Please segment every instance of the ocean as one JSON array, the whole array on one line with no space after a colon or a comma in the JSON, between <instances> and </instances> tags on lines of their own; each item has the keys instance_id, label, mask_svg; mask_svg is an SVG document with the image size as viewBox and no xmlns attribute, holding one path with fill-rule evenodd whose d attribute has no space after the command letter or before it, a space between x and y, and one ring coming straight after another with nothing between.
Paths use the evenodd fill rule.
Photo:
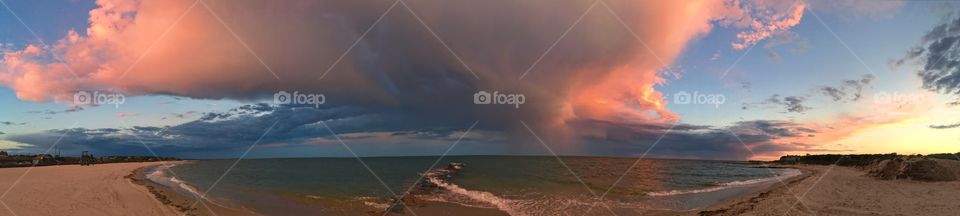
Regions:
<instances>
[{"instance_id":1,"label":"ocean","mask_svg":"<svg viewBox=\"0 0 960 216\"><path fill-rule=\"evenodd\" d=\"M355 158L246 159L241 161L210 190L211 187L235 160L198 160L170 167L152 167L145 172L149 180L165 185L189 196L211 190L207 198L214 204L235 208L242 208L268 215L311 214L354 214L382 210L388 206L392 194L402 194L418 180L419 174L427 170L438 157L376 157L362 158L376 176ZM446 187L443 192L420 196L424 200L442 202L482 208L496 208L514 215L559 215L585 211L597 202L596 197L606 192L637 159L633 158L590 157L560 157L565 166L553 156L447 156L437 166L442 167L451 162L466 163L465 167L451 179L440 183ZM600 202L607 207L641 212L651 210L691 211L721 202L742 194L757 191L801 173L793 169L771 169L745 162L659 159L643 159L619 181Z\"/></svg>"}]
</instances>

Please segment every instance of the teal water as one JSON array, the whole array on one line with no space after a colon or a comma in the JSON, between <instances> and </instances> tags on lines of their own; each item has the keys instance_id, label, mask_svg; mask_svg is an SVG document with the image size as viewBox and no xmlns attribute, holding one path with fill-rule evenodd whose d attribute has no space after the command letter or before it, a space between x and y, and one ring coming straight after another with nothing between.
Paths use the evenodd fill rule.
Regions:
<instances>
[{"instance_id":1,"label":"teal water","mask_svg":"<svg viewBox=\"0 0 960 216\"><path fill-rule=\"evenodd\" d=\"M515 215L551 215L584 211L597 202L611 208L640 212L648 210L693 210L723 201L737 195L758 190L775 183L779 184L777 179L798 175L798 170L769 169L742 162L645 159L624 174L637 160L633 158L586 157L560 157L566 166L554 157L528 156L448 156L437 165L442 166L450 162L465 162L467 167L447 183L447 190L442 193L423 195L422 199L486 208L497 208ZM373 174L355 158L246 159L240 162L210 190L234 160L201 160L175 166L171 168L179 179L169 180L173 175L163 168L155 168L147 172L154 175L150 180L163 181L185 193L203 193L209 190L209 199L217 204L245 208L264 214L352 214L380 210L385 207L391 194L402 194L419 178L418 174L428 169L439 157L372 157L362 159L377 176ZM594 198L608 191L601 202ZM609 188L623 175L615 187Z\"/></svg>"}]
</instances>

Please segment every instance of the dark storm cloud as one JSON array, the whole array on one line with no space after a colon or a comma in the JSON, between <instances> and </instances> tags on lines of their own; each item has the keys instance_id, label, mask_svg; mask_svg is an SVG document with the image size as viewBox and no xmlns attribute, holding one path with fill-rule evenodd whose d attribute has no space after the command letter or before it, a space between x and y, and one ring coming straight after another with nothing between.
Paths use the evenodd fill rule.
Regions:
<instances>
[{"instance_id":1,"label":"dark storm cloud","mask_svg":"<svg viewBox=\"0 0 960 216\"><path fill-rule=\"evenodd\" d=\"M684 124L679 124L670 129L670 125L664 125L622 124L610 122L582 122L578 123L580 130L591 130L588 128L602 128L602 131L594 131L591 136L587 137L586 141L598 149L596 153L606 154L621 155L625 152L634 153L641 153L652 147L648 156L653 157L732 159L740 160L755 156L776 155L784 151L827 151L813 145L801 143L783 143L780 139L791 138L808 137L815 134L815 130L803 127L795 123L783 121L758 120L756 121L741 121L725 127L712 127ZM660 139L659 143L652 145Z\"/></svg>"},{"instance_id":2,"label":"dark storm cloud","mask_svg":"<svg viewBox=\"0 0 960 216\"><path fill-rule=\"evenodd\" d=\"M773 33L791 28L801 16L767 8L762 14L729 14L742 6L718 1L701 1L693 11L689 4L677 1L603 1L607 11L598 7L586 14L597 2L587 1L566 2L498 0L476 1L403 1L399 6L390 1L304 1L293 4L270 4L264 1L206 0L204 6L220 15L212 20L207 13L187 13L174 32L164 38L165 52L155 52L133 62L112 56L140 56L123 49L144 34L153 42L155 35L141 33L167 25L144 25L136 20L180 20L176 9L190 7L187 1L142 1L138 8L106 7L95 11L110 14L128 14L145 11L116 20L91 20L91 24L114 27L117 34L87 35L63 48L63 53L105 58L78 70L81 76L69 81L54 78L29 80L59 81L49 85L24 85L22 99L38 101L67 97L78 86L110 86L133 95L166 95L202 99L225 99L243 101L268 99L278 91L326 94L328 103L320 108L251 105L227 112L204 113L197 120L166 128L127 128L107 134L75 129L17 136L22 140L31 138L41 145L62 132L78 135L64 138L66 143L118 151L139 149L138 136L161 151L212 151L235 148L255 141L272 123L278 125L263 142L295 142L326 134L318 122L323 121L340 133L363 132L393 132L396 136L437 137L466 127L477 120L484 120L476 129L528 134L518 123L520 119L539 131L569 119L601 119L640 122L676 119L660 106L660 93L653 88L663 84L663 64L670 65L691 40L707 33L716 22L726 19L771 21L771 27L752 25L746 33L752 42L739 41L734 44L755 43ZM471 96L479 90L524 94L528 101L521 107L475 105ZM611 106L595 106L580 100L586 96L611 98ZM657 112L661 119L620 118L622 113L645 117L649 111ZM648 131L665 131L663 124L632 127ZM785 102L802 112L798 98L788 97ZM137 67L129 73L105 69L129 68L131 63ZM589 116L593 113L615 113L611 116ZM690 130L707 128L700 126L681 126ZM791 7L790 11L803 11L801 7ZM116 147L102 147L114 143Z\"/></svg>"},{"instance_id":3,"label":"dark storm cloud","mask_svg":"<svg viewBox=\"0 0 960 216\"><path fill-rule=\"evenodd\" d=\"M201 99L226 99L244 101L268 99L278 91L326 94L329 105L397 110L404 115L440 124L463 125L484 118L483 128L510 130L520 118L537 125L564 115L562 109L577 90L606 77L625 75L622 79L636 81L629 84L653 83L657 80L640 74L655 74L661 63L645 63L634 73L613 74L621 67L654 58L637 38L658 45L650 47L668 62L683 47L674 40L683 40L710 24L707 19L693 23L706 26L674 24L692 22L683 13L663 12L675 8L684 8L684 4L632 1L607 1L619 18L598 7L590 13L583 13L593 2L569 2L562 4L505 0L475 1L408 1L394 5L394 1L298 1L288 4L271 4L263 1L209 0L204 2L232 29L227 31L220 22L203 13L189 13L164 40L170 50L148 54L128 73L116 71L105 72L124 78L107 83L131 97L142 95L163 95ZM128 35L139 35L156 27L140 20L172 20L181 14L171 12L191 5L181 1L142 1L129 11L108 7L97 10L109 14L135 14L128 24L100 23L117 29L117 38L82 37L85 41L68 44L64 49L88 50L89 55L103 57L91 67L77 67L79 78L76 85L50 85L58 88L30 91L45 94L32 99L46 100L64 92L76 92L61 86L101 86L88 83L102 81L85 76L98 72L94 68L113 68L113 64L130 65L125 59L110 57L127 55L117 52L130 43L97 43L98 39L110 42L132 40ZM527 101L521 109L473 105L472 95L479 90L525 94ZM522 82L517 79L529 69L529 73ZM206 114L205 119L218 118L217 114ZM234 36L240 37L246 44L238 44ZM623 26L639 29L634 34ZM667 25L684 26L673 28L658 28ZM580 24L566 32L575 21ZM638 31L649 27L657 31ZM554 44L562 34L563 42ZM90 20L96 23L108 20Z\"/></svg>"},{"instance_id":4,"label":"dark storm cloud","mask_svg":"<svg viewBox=\"0 0 960 216\"><path fill-rule=\"evenodd\" d=\"M14 141L33 144L37 150L45 149L60 139L59 146L65 150L92 150L101 154L129 154L150 155L144 144L161 155L177 155L203 153L198 157L234 157L223 153L252 145L262 136L261 144L281 142L288 143L306 143L309 139L333 136L318 122L322 121L338 134L385 132L392 132L395 136L410 135L415 138L447 140L450 134L464 130L471 125L466 124L456 128L419 121L400 114L352 107L341 107L317 109L311 106L274 106L260 103L241 106L224 112L213 112L205 114L196 120L177 125L164 127L153 127L133 126L126 128L105 128L95 129L77 128L50 130L38 133L13 135L6 138ZM349 137L343 139L358 139L367 138L362 136Z\"/></svg>"},{"instance_id":5,"label":"dark storm cloud","mask_svg":"<svg viewBox=\"0 0 960 216\"><path fill-rule=\"evenodd\" d=\"M907 51L906 55L901 59L894 62L895 67L905 64L906 62L915 60L921 65L921 69L916 73L920 76L923 83L923 88L945 94L960 94L960 45L957 43L960 38L960 18L954 14L950 14L945 21L933 28L922 37L919 45Z\"/></svg>"},{"instance_id":6,"label":"dark storm cloud","mask_svg":"<svg viewBox=\"0 0 960 216\"><path fill-rule=\"evenodd\" d=\"M264 104L249 104L220 113L207 113L204 117L178 125L162 127L133 126L119 129L113 128L90 129L76 128L43 131L39 133L8 135L7 139L34 145L30 149L39 151L47 148L60 139L59 147L66 151L90 150L102 155L115 154L125 154L152 155L144 145L158 154L164 156L187 156L202 158L236 157L236 153L255 143L263 134L263 138L258 144L262 146L278 143L305 146L319 138L335 144L335 139L320 122L324 122L346 142L363 142L376 139L374 133L383 132L394 138L451 143L459 139L459 133L467 129L470 124L454 127L417 121L405 116L377 110L366 110L349 107L321 108L298 106L275 106ZM780 151L802 150L807 151L820 151L814 147L796 143L785 144L777 143L778 139L810 136L818 132L794 123L782 121L743 121L725 127L685 124L633 124L596 120L580 120L571 124L589 153L628 156L641 152L663 134L663 142L650 152L652 156L697 158L744 159L752 155L745 145L758 154L774 154ZM470 133L484 135L464 137L461 141L481 143L472 147L473 153L491 151L478 148L505 140L505 134L487 133L476 129ZM517 154L544 153L538 145L532 150L514 150L498 154ZM271 131L264 135L268 128L275 124Z\"/></svg>"}]
</instances>

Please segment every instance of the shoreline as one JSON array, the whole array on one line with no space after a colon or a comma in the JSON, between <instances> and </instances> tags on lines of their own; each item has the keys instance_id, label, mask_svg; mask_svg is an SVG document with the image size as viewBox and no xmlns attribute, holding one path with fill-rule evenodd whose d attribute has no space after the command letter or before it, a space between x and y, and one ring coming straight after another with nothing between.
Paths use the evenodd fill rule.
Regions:
<instances>
[{"instance_id":1,"label":"shoreline","mask_svg":"<svg viewBox=\"0 0 960 216\"><path fill-rule=\"evenodd\" d=\"M236 215L250 216L258 214L252 212L229 208L209 203L205 205L197 203L193 208L189 207L198 200L192 197L186 196L178 192L173 189L146 179L145 169L158 166L162 166L165 164L159 164L155 165L141 167L132 171L129 175L124 177L137 185L144 187L149 191L153 198L174 210L184 215L197 216ZM177 164L182 163L185 161L179 161L166 164Z\"/></svg>"},{"instance_id":2,"label":"shoreline","mask_svg":"<svg viewBox=\"0 0 960 216\"><path fill-rule=\"evenodd\" d=\"M801 174L747 193L740 194L703 208L687 211L663 210L647 210L613 209L617 214L628 215L640 213L647 215L786 215L864 215L887 214L918 215L947 215L959 208L960 198L955 195L955 191L960 191L960 181L931 182L901 179L893 180L882 180L870 175L868 168L819 165L773 165L773 169L786 168L800 170ZM139 176L139 178L129 178L142 188L146 188L156 201L163 204L172 210L184 212L188 215L259 215L251 211L234 209L213 205L208 209L201 205L191 209L183 209L195 200L166 186L157 184L144 178L144 166L133 171L129 176ZM353 211L357 215L409 215L411 210L418 215L509 215L504 211L498 209L467 206L455 203L419 199L400 214L371 207L367 210ZM960 173L960 161L944 161L947 163Z\"/></svg>"},{"instance_id":3,"label":"shoreline","mask_svg":"<svg viewBox=\"0 0 960 216\"><path fill-rule=\"evenodd\" d=\"M250 210L225 207L210 203L206 206L199 204L192 208L187 207L197 200L164 185L159 184L145 178L144 169L160 165L154 165L136 169L127 177L133 182L148 189L155 199L173 209L187 215L201 216L224 215L262 215ZM501 209L470 206L455 203L427 200L417 198L417 202L400 213L389 212L385 210L369 210L363 215L407 215L411 210L418 215L448 215L453 214L470 216L493 215L510 215ZM784 187L784 184L775 183L760 190L735 196L725 201L696 210L686 211L664 210L643 210L644 214L661 215L726 215L724 213L756 202L757 199L763 199L773 191ZM815 174L816 170L802 167L784 166L772 167L772 169L796 169L801 171L800 175L792 177L784 181L788 186L806 179ZM620 213L628 213L632 211L616 211Z\"/></svg>"},{"instance_id":4,"label":"shoreline","mask_svg":"<svg viewBox=\"0 0 960 216\"><path fill-rule=\"evenodd\" d=\"M749 212L755 208L756 204L774 195L775 192L791 187L819 173L818 170L803 166L777 166L768 167L772 169L796 169L801 171L801 174L785 180L781 183L777 182L759 191L740 195L732 198L726 201L711 205L702 209L682 213L691 213L694 215L740 215Z\"/></svg>"},{"instance_id":5,"label":"shoreline","mask_svg":"<svg viewBox=\"0 0 960 216\"><path fill-rule=\"evenodd\" d=\"M197 199L183 194L165 185L162 185L145 178L146 174L144 170L150 167L161 166L164 164L158 164L138 168L132 171L125 178L149 191L154 199L175 211L184 215L197 216L232 215L250 216L261 215L261 214L245 209L240 209L221 206L214 204L208 202L208 205L198 204L192 208L188 207L193 204ZM452 214L468 216L501 215L508 215L507 213L498 209L465 206L460 204L435 201L420 200L416 205L412 205L407 207L418 215L448 215ZM364 213L357 213L363 215L407 215L411 210L404 210L403 214L399 214L382 210L371 210ZM182 162L175 162L169 164L184 163Z\"/></svg>"}]
</instances>

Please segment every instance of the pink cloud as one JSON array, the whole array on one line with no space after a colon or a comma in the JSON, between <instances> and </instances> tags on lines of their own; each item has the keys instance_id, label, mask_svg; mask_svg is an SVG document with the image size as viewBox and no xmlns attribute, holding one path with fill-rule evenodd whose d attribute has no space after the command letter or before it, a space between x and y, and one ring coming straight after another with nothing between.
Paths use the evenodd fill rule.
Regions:
<instances>
[{"instance_id":1,"label":"pink cloud","mask_svg":"<svg viewBox=\"0 0 960 216\"><path fill-rule=\"evenodd\" d=\"M665 108L664 95L655 88L667 82L663 68L672 64L690 42L711 31L715 23L744 29L734 47L740 49L795 26L799 22L805 7L804 3L789 6L761 1L605 1L617 16L612 16L603 4L595 6L536 66L523 81L516 80L593 3L544 4L509 1L434 1L407 3L433 32L428 30L401 5L385 16L382 23L353 48L323 80L318 79L389 6L391 2L347 1L311 1L289 2L206 0L196 5L194 0L97 0L99 7L90 11L89 26L82 34L72 31L48 47L32 45L22 50L5 52L0 67L0 84L12 88L21 100L70 102L75 91L105 89L131 96L157 94L216 99L252 100L265 98L278 91L322 92L333 102L343 105L398 107L432 116L449 111L427 103L418 103L426 96L433 100L469 102L466 92L445 90L468 88L522 92L537 101L518 111L482 109L475 106L463 107L451 116L471 115L486 119L488 125L516 127L516 119L527 119L538 126L563 127L567 120L592 119L618 121L676 121L680 117ZM775 13L757 13L761 9L770 9ZM445 42L439 44L433 33ZM54 54L65 62L54 61Z\"/></svg>"},{"instance_id":2,"label":"pink cloud","mask_svg":"<svg viewBox=\"0 0 960 216\"><path fill-rule=\"evenodd\" d=\"M764 0L748 1L741 2L736 0L732 3L744 5L732 12L724 21L725 25L746 29L736 35L737 41L732 43L732 47L736 50L742 50L752 46L762 40L780 33L786 32L793 27L799 24L807 7L807 3L800 1L768 1Z\"/></svg>"}]
</instances>

